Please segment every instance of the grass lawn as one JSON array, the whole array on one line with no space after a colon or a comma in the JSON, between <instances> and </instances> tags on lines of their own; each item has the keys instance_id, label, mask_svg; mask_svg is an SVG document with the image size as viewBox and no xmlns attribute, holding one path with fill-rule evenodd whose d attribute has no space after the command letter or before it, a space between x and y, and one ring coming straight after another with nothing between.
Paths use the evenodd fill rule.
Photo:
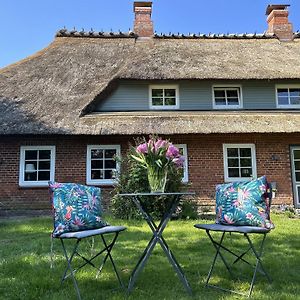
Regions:
<instances>
[{"instance_id":1,"label":"grass lawn","mask_svg":"<svg viewBox=\"0 0 300 300\"><path fill-rule=\"evenodd\" d=\"M118 285L109 261L98 279L95 279L95 269L87 267L77 273L77 278L83 299L236 299L242 297L213 289L205 288L204 284L213 256L213 248L204 231L194 229L193 224L207 221L199 220L197 221L171 221L164 232L164 236L177 259L181 265L193 290L194 297L188 296L160 247L156 246L146 266L137 281L134 289L129 296L121 290L114 290ZM65 264L62 254L59 241L55 239L54 248L54 268L50 269L50 234L52 227L52 220L48 217L39 218L7 220L0 221L0 299L77 299L72 281L68 279L60 287L60 278L63 273ZM277 228L267 236L263 261L273 280L272 284L268 284L266 280L258 274L251 299L300 299L300 219L290 219L283 215L273 215L273 220ZM151 235L150 230L144 221L125 221L108 218L112 225L122 224L128 227L127 231L122 233L113 251L114 258L121 275L123 281L127 285L130 274L147 243ZM244 291L249 287L247 278L239 279L233 283L224 269L219 259L211 282L221 284L228 288L237 288ZM233 247L240 248L244 245L242 237L233 236L226 241ZM238 270L251 270L245 265L237 264ZM90 253L88 242L82 246Z\"/></svg>"}]
</instances>

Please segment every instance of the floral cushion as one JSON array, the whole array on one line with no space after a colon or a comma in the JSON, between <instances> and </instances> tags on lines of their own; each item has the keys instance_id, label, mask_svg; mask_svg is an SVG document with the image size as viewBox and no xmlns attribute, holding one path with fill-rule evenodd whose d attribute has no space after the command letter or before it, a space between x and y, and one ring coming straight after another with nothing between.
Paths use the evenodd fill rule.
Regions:
<instances>
[{"instance_id":1,"label":"floral cushion","mask_svg":"<svg viewBox=\"0 0 300 300\"><path fill-rule=\"evenodd\" d=\"M99 188L70 183L55 183L49 182L49 187L52 198L52 203L54 214L54 227L53 236L56 237L62 234L62 233L78 231L100 228L109 225L102 219L101 198L101 192Z\"/></svg>"},{"instance_id":2,"label":"floral cushion","mask_svg":"<svg viewBox=\"0 0 300 300\"><path fill-rule=\"evenodd\" d=\"M273 225L270 220L270 209L269 205L270 201L270 196L269 185L265 176L264 176L254 180L243 182L236 182L218 185L216 188L216 214L217 216L216 223L232 225L258 226L268 228L273 228Z\"/></svg>"}]
</instances>

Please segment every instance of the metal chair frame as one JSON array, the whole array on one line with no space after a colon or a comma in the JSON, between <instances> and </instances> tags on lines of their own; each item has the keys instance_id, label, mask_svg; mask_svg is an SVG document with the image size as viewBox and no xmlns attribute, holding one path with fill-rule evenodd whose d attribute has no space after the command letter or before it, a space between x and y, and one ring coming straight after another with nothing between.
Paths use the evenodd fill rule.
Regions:
<instances>
[{"instance_id":1,"label":"metal chair frame","mask_svg":"<svg viewBox=\"0 0 300 300\"><path fill-rule=\"evenodd\" d=\"M76 272L84 267L84 266L89 265L93 267L98 270L96 277L97 279L100 274L108 258L111 262L118 281L121 288L124 288L124 286L120 276L117 270L115 263L111 254L111 252L120 232L126 228L119 230L114 232L114 231L102 233L97 233L83 237L77 237L84 232L73 232L70 237L64 237L64 235L56 237L56 239L60 239L64 254L67 261L67 265L61 280L61 286L67 278L71 277L77 294L77 299L82 300L81 296L76 278L75 277ZM100 235L104 247L101 249L94 255L90 258L87 258L78 251L80 242L86 238L92 237ZM76 239L76 242L73 248L73 250L68 252L65 245L65 240L69 240L72 239ZM73 260L76 256L81 258L84 262L76 268L73 268L72 264ZM106 253L99 267L96 266L93 262L99 255ZM109 234L114 234L114 236L110 242L108 243L104 236ZM91 232L94 230L88 230Z\"/></svg>"},{"instance_id":2,"label":"metal chair frame","mask_svg":"<svg viewBox=\"0 0 300 300\"><path fill-rule=\"evenodd\" d=\"M250 297L252 293L254 285L258 272L264 276L270 283L272 282L271 278L264 268L262 261L262 257L266 235L271 230L265 230L255 231L255 227L247 233L248 226L229 226L237 228L234 230L230 230L231 228L226 229L227 225L209 224L196 224L195 226L196 228L205 230L208 236L216 251L215 255L212 262L206 281L205 286L214 288L248 297ZM238 262L241 262L247 264L253 268L254 270L250 285L249 291L245 293L234 290L224 288L220 286L209 284L218 256L220 258L232 278L234 277L232 270L232 266ZM224 239L226 233L232 234L233 233L243 234L248 243L249 247L245 251L240 254L234 252L223 245ZM255 249L254 245L250 238L250 234L258 234L263 235L261 242L257 249ZM228 253L236 258L233 262L231 267L220 250ZM255 258L255 263L254 265L244 258L247 253L251 254L252 253ZM214 239L209 231L218 231L222 233L220 240ZM214 226L224 227L223 231L221 228L215 229Z\"/></svg>"}]
</instances>

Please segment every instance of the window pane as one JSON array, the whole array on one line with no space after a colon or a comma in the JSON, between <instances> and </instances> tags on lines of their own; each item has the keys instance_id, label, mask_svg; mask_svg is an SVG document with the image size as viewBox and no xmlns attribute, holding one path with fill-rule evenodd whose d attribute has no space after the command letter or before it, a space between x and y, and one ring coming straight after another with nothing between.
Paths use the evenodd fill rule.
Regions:
<instances>
[{"instance_id":1,"label":"window pane","mask_svg":"<svg viewBox=\"0 0 300 300\"><path fill-rule=\"evenodd\" d=\"M103 160L92 160L91 163L91 168L94 169L103 169Z\"/></svg>"},{"instance_id":2,"label":"window pane","mask_svg":"<svg viewBox=\"0 0 300 300\"><path fill-rule=\"evenodd\" d=\"M252 168L241 168L241 177L251 177L252 175Z\"/></svg>"},{"instance_id":3,"label":"window pane","mask_svg":"<svg viewBox=\"0 0 300 300\"><path fill-rule=\"evenodd\" d=\"M295 172L296 177L296 181L299 182L300 182L300 172Z\"/></svg>"},{"instance_id":4,"label":"window pane","mask_svg":"<svg viewBox=\"0 0 300 300\"><path fill-rule=\"evenodd\" d=\"M239 167L239 160L237 159L228 159L228 167Z\"/></svg>"},{"instance_id":5,"label":"window pane","mask_svg":"<svg viewBox=\"0 0 300 300\"><path fill-rule=\"evenodd\" d=\"M251 159L242 158L244 159L240 159L241 168L242 167L251 167L252 166L252 162Z\"/></svg>"},{"instance_id":6,"label":"window pane","mask_svg":"<svg viewBox=\"0 0 300 300\"><path fill-rule=\"evenodd\" d=\"M300 97L300 88L292 88L288 91L290 91L290 96L293 97Z\"/></svg>"},{"instance_id":7,"label":"window pane","mask_svg":"<svg viewBox=\"0 0 300 300\"><path fill-rule=\"evenodd\" d=\"M112 179L113 177L113 170L105 170L105 179Z\"/></svg>"},{"instance_id":8,"label":"window pane","mask_svg":"<svg viewBox=\"0 0 300 300\"><path fill-rule=\"evenodd\" d=\"M238 98L228 98L227 101L228 101L228 105L238 105L239 103L239 102Z\"/></svg>"},{"instance_id":9,"label":"window pane","mask_svg":"<svg viewBox=\"0 0 300 300\"><path fill-rule=\"evenodd\" d=\"M299 105L300 103L300 97L291 97L290 100L290 104L295 105Z\"/></svg>"},{"instance_id":10,"label":"window pane","mask_svg":"<svg viewBox=\"0 0 300 300\"><path fill-rule=\"evenodd\" d=\"M37 161L26 161L25 166L25 171L32 172L36 170L37 170Z\"/></svg>"},{"instance_id":11,"label":"window pane","mask_svg":"<svg viewBox=\"0 0 300 300\"><path fill-rule=\"evenodd\" d=\"M289 98L287 97L278 97L278 104L281 105L288 105L289 103Z\"/></svg>"},{"instance_id":12,"label":"window pane","mask_svg":"<svg viewBox=\"0 0 300 300\"><path fill-rule=\"evenodd\" d=\"M240 177L239 174L239 169L237 168L228 168L228 173L229 177Z\"/></svg>"},{"instance_id":13,"label":"window pane","mask_svg":"<svg viewBox=\"0 0 300 300\"><path fill-rule=\"evenodd\" d=\"M226 99L224 98L215 98L215 104L218 105L226 105Z\"/></svg>"},{"instance_id":14,"label":"window pane","mask_svg":"<svg viewBox=\"0 0 300 300\"><path fill-rule=\"evenodd\" d=\"M46 180L50 180L50 171L39 171L38 174L38 180L41 180L39 181L44 180L42 181Z\"/></svg>"},{"instance_id":15,"label":"window pane","mask_svg":"<svg viewBox=\"0 0 300 300\"><path fill-rule=\"evenodd\" d=\"M91 152L91 157L94 158L103 158L103 150L101 149L92 149Z\"/></svg>"},{"instance_id":16,"label":"window pane","mask_svg":"<svg viewBox=\"0 0 300 300\"><path fill-rule=\"evenodd\" d=\"M243 157L251 157L251 148L240 148L240 156Z\"/></svg>"},{"instance_id":17,"label":"window pane","mask_svg":"<svg viewBox=\"0 0 300 300\"><path fill-rule=\"evenodd\" d=\"M108 149L106 150L105 151L105 158L113 158L116 154L116 150L114 149Z\"/></svg>"},{"instance_id":18,"label":"window pane","mask_svg":"<svg viewBox=\"0 0 300 300\"><path fill-rule=\"evenodd\" d=\"M278 98L279 97L288 97L288 89L277 89Z\"/></svg>"},{"instance_id":19,"label":"window pane","mask_svg":"<svg viewBox=\"0 0 300 300\"><path fill-rule=\"evenodd\" d=\"M95 180L99 179L103 179L103 171L101 170L92 170L91 173L91 179Z\"/></svg>"},{"instance_id":20,"label":"window pane","mask_svg":"<svg viewBox=\"0 0 300 300\"><path fill-rule=\"evenodd\" d=\"M227 156L230 157L238 157L238 148L227 148Z\"/></svg>"},{"instance_id":21,"label":"window pane","mask_svg":"<svg viewBox=\"0 0 300 300\"><path fill-rule=\"evenodd\" d=\"M154 106L163 105L163 98L152 98L152 105Z\"/></svg>"},{"instance_id":22,"label":"window pane","mask_svg":"<svg viewBox=\"0 0 300 300\"><path fill-rule=\"evenodd\" d=\"M37 179L37 172L25 172L24 180L27 181L36 181Z\"/></svg>"},{"instance_id":23,"label":"window pane","mask_svg":"<svg viewBox=\"0 0 300 300\"><path fill-rule=\"evenodd\" d=\"M176 90L174 89L165 89L165 97L175 97L176 93Z\"/></svg>"},{"instance_id":24,"label":"window pane","mask_svg":"<svg viewBox=\"0 0 300 300\"><path fill-rule=\"evenodd\" d=\"M49 150L39 150L39 159L50 159L51 157L51 151Z\"/></svg>"},{"instance_id":25,"label":"window pane","mask_svg":"<svg viewBox=\"0 0 300 300\"><path fill-rule=\"evenodd\" d=\"M105 168L108 169L112 168L116 168L116 161L112 160L106 160L105 163Z\"/></svg>"},{"instance_id":26,"label":"window pane","mask_svg":"<svg viewBox=\"0 0 300 300\"><path fill-rule=\"evenodd\" d=\"M238 91L236 90L228 90L226 91L227 93L227 97L239 98L238 97Z\"/></svg>"},{"instance_id":27,"label":"window pane","mask_svg":"<svg viewBox=\"0 0 300 300\"><path fill-rule=\"evenodd\" d=\"M294 150L293 154L294 152L294 159L300 159L300 150Z\"/></svg>"},{"instance_id":28,"label":"window pane","mask_svg":"<svg viewBox=\"0 0 300 300\"><path fill-rule=\"evenodd\" d=\"M299 170L300 172L300 161L294 161L295 170Z\"/></svg>"},{"instance_id":29,"label":"window pane","mask_svg":"<svg viewBox=\"0 0 300 300\"><path fill-rule=\"evenodd\" d=\"M176 99L174 98L165 98L165 105L176 105Z\"/></svg>"},{"instance_id":30,"label":"window pane","mask_svg":"<svg viewBox=\"0 0 300 300\"><path fill-rule=\"evenodd\" d=\"M223 90L214 90L214 94L215 98L217 97L221 98L225 98L225 91Z\"/></svg>"},{"instance_id":31,"label":"window pane","mask_svg":"<svg viewBox=\"0 0 300 300\"><path fill-rule=\"evenodd\" d=\"M152 97L163 97L163 89L152 89Z\"/></svg>"},{"instance_id":32,"label":"window pane","mask_svg":"<svg viewBox=\"0 0 300 300\"><path fill-rule=\"evenodd\" d=\"M37 159L37 152L39 151L35 150L25 150L25 160L36 159Z\"/></svg>"},{"instance_id":33,"label":"window pane","mask_svg":"<svg viewBox=\"0 0 300 300\"><path fill-rule=\"evenodd\" d=\"M41 170L50 170L50 161L39 161L38 165L38 169Z\"/></svg>"}]
</instances>

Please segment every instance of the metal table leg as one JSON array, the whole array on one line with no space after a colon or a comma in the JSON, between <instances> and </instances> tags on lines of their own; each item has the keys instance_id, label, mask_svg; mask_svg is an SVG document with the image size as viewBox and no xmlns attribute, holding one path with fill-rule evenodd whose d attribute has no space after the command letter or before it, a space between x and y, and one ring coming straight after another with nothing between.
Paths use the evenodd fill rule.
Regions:
<instances>
[{"instance_id":1,"label":"metal table leg","mask_svg":"<svg viewBox=\"0 0 300 300\"><path fill-rule=\"evenodd\" d=\"M131 291L137 278L139 273L142 271L156 244L159 243L181 281L188 293L192 294L191 288L185 276L183 271L162 235L164 230L167 225L179 202L179 196L175 196L171 205L168 211L162 218L158 226L155 223L148 213L144 210L139 200L138 195L132 199L137 207L139 209L150 228L153 234L149 242L137 264L134 269L130 277L128 288L129 293Z\"/></svg>"}]
</instances>

